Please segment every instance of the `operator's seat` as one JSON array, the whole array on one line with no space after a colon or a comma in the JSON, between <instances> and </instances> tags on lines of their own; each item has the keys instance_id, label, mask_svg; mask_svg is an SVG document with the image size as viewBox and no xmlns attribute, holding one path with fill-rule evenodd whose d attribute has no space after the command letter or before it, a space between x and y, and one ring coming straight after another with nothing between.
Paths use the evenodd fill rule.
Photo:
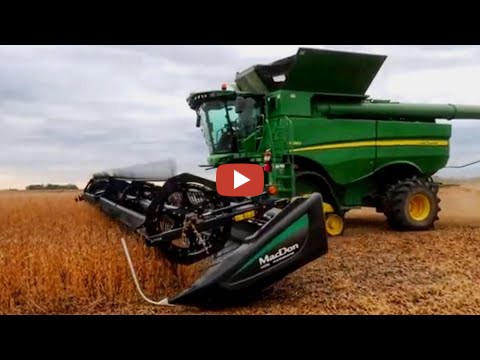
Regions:
<instances>
[{"instance_id":1,"label":"operator's seat","mask_svg":"<svg viewBox=\"0 0 480 360\"><path fill-rule=\"evenodd\" d=\"M245 98L245 104L241 112L239 112L239 123L240 133L242 137L246 136L250 134L255 131L257 125L255 115L255 107L256 103L253 98Z\"/></svg>"}]
</instances>

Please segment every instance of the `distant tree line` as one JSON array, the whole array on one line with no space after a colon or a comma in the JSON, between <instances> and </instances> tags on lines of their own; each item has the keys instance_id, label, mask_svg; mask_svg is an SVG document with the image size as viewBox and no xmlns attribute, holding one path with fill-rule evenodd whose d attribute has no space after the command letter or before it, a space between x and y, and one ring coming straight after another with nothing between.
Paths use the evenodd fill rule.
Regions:
<instances>
[{"instance_id":1,"label":"distant tree line","mask_svg":"<svg viewBox=\"0 0 480 360\"><path fill-rule=\"evenodd\" d=\"M73 184L62 185L54 184L49 184L45 185L41 184L43 185L30 185L26 187L26 190L78 190L77 186Z\"/></svg>"}]
</instances>

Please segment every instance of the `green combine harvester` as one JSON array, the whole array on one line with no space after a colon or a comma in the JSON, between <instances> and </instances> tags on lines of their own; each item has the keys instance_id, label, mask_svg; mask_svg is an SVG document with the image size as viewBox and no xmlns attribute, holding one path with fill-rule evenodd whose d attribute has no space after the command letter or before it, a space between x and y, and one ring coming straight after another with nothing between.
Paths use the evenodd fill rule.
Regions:
<instances>
[{"instance_id":1,"label":"green combine harvester","mask_svg":"<svg viewBox=\"0 0 480 360\"><path fill-rule=\"evenodd\" d=\"M231 163L264 163L264 153L271 159L270 185L276 189L280 197L291 197L303 194L318 192L324 197L327 216L327 229L330 236L342 235L344 228L344 216L349 210L360 207L374 208L385 215L392 229L414 231L432 229L439 216L438 186L431 177L445 167L449 159L449 143L452 133L451 125L437 123L436 119L480 119L480 106L471 106L399 103L391 101L371 99L365 94L386 59L385 56L301 48L296 55L268 65L257 65L237 74L235 90L214 91L190 95L189 104L198 114L197 125L201 127L211 154L207 162L213 167Z\"/></svg>"},{"instance_id":2,"label":"green combine harvester","mask_svg":"<svg viewBox=\"0 0 480 360\"><path fill-rule=\"evenodd\" d=\"M187 102L197 115L196 126L201 129L210 153L206 167L213 169L225 164L241 163L258 164L264 167L266 183L263 195L251 198L226 198L216 192L216 182L190 174L176 174L174 163L169 161L95 173L79 199L98 205L107 214L143 236L148 246L157 247L172 263L190 265L208 258L214 261L211 267L192 287L160 303L199 306L228 302L253 295L298 269L326 254L328 250L328 237L340 236L344 230L344 216L350 210L360 207L370 207L385 215L391 229L403 231L420 231L432 229L439 218L439 185L431 178L448 163L452 130L450 125L437 123L438 119L480 119L480 106L413 104L371 99L365 94L387 57L383 56L301 48L297 54L268 65L257 65L237 74L233 88L225 85L218 90L191 94ZM127 247L123 241L125 253L138 289L146 300L152 302L141 291Z\"/></svg>"}]
</instances>

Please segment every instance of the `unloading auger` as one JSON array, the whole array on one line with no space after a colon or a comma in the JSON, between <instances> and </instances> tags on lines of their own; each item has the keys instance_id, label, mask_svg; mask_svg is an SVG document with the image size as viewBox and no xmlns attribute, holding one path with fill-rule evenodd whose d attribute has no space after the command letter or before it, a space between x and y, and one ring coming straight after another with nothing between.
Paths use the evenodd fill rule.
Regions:
<instances>
[{"instance_id":1,"label":"unloading auger","mask_svg":"<svg viewBox=\"0 0 480 360\"><path fill-rule=\"evenodd\" d=\"M224 198L217 193L215 182L190 174L176 175L173 160L110 171L95 174L77 200L83 200L96 205L106 214L143 236L148 246L159 248L168 260L176 264L191 265L209 258L211 266L190 288L175 296L164 300L163 304L204 307L229 304L248 299L303 266L327 253L328 247L322 197L318 192L307 196L284 199L269 196L268 192L254 198ZM156 182L165 182L160 187Z\"/></svg>"}]
</instances>

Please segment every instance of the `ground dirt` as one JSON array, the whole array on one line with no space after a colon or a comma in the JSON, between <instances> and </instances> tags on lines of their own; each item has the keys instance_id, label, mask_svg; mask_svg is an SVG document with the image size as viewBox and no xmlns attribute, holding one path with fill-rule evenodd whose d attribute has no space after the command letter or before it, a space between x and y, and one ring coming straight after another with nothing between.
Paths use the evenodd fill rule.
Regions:
<instances>
[{"instance_id":1,"label":"ground dirt","mask_svg":"<svg viewBox=\"0 0 480 360\"><path fill-rule=\"evenodd\" d=\"M172 294L191 283L199 273L198 268L172 267L153 250L145 247L139 237L130 235L91 206L73 201L75 192L0 192L0 313L11 314L272 314L480 314L480 268L478 264L480 253L480 183L467 183L457 187L441 188L441 219L433 231L418 233L398 233L388 229L383 215L370 210L356 210L348 214L345 236L330 240L328 254L281 281L255 301L247 305L223 310L209 311L180 307L157 307L146 304L138 295L130 276L120 242L120 237L126 237L143 287L148 295L156 299Z\"/></svg>"}]
</instances>

